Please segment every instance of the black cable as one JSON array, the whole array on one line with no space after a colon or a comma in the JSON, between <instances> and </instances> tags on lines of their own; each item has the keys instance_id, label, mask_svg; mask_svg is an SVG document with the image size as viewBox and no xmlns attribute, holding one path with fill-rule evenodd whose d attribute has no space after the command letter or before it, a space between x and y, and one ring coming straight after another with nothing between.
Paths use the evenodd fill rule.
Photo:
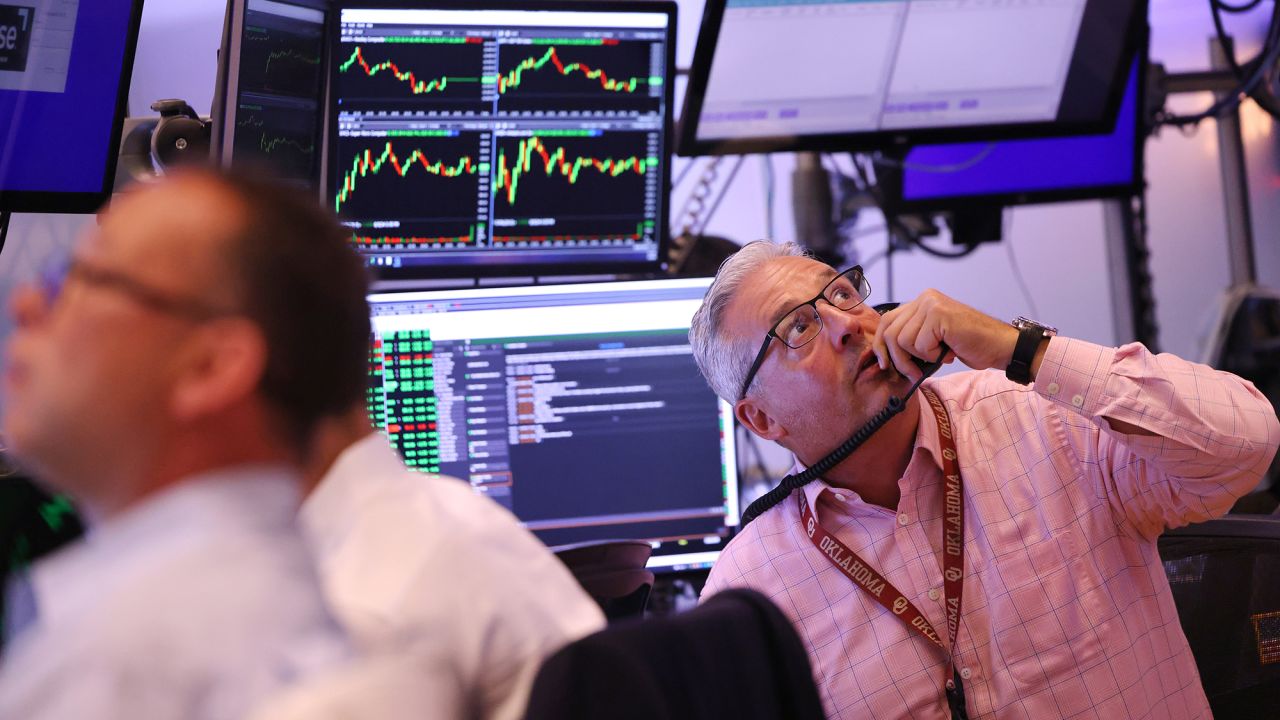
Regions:
<instances>
[{"instance_id":1,"label":"black cable","mask_svg":"<svg viewBox=\"0 0 1280 720\"><path fill-rule=\"evenodd\" d=\"M1210 0L1211 5L1216 9L1231 13L1243 13L1252 10L1261 4L1261 0L1251 0L1243 5L1237 6L1231 5L1221 0Z\"/></svg>"},{"instance_id":2,"label":"black cable","mask_svg":"<svg viewBox=\"0 0 1280 720\"><path fill-rule=\"evenodd\" d=\"M1265 40L1256 61L1245 65L1248 69L1247 78L1236 88L1225 94L1204 111L1190 115L1175 115L1162 112L1157 118L1157 123L1179 127L1197 124L1206 119L1219 116L1225 112L1236 108L1246 96L1250 95L1256 90L1258 85L1272 70L1280 54L1280 3L1276 3L1273 7L1272 15Z\"/></svg>"},{"instance_id":3,"label":"black cable","mask_svg":"<svg viewBox=\"0 0 1280 720\"><path fill-rule=\"evenodd\" d=\"M0 211L0 253L2 253L4 248L10 223L11 215L11 211Z\"/></svg>"},{"instance_id":4,"label":"black cable","mask_svg":"<svg viewBox=\"0 0 1280 720\"><path fill-rule=\"evenodd\" d=\"M909 162L890 158L877 153L874 163L902 169L937 174L951 174L972 168L985 160L997 148L997 143L993 142L987 144L971 157L959 162L937 165Z\"/></svg>"},{"instance_id":5,"label":"black cable","mask_svg":"<svg viewBox=\"0 0 1280 720\"><path fill-rule=\"evenodd\" d=\"M890 397L887 406L837 448L801 473L786 475L779 484L752 503L743 514L740 530L761 514L780 503L795 490L822 476L844 460L890 420L906 408L906 402L931 373L926 371L919 380L915 381L902 398ZM950 349L944 346L933 365L940 365Z\"/></svg>"},{"instance_id":6,"label":"black cable","mask_svg":"<svg viewBox=\"0 0 1280 720\"><path fill-rule=\"evenodd\" d=\"M1033 317L1041 317L1031 292L1016 257L1012 243L1010 213L1006 210L1002 219L1004 242L1009 263L1015 280L1020 289Z\"/></svg>"},{"instance_id":7,"label":"black cable","mask_svg":"<svg viewBox=\"0 0 1280 720\"><path fill-rule=\"evenodd\" d=\"M963 246L959 251L945 251L930 247L919 238L908 236L906 241L913 246L920 249L930 255L944 259L956 259L965 257L973 253L979 247L979 243L970 244Z\"/></svg>"},{"instance_id":8,"label":"black cable","mask_svg":"<svg viewBox=\"0 0 1280 720\"><path fill-rule=\"evenodd\" d=\"M1257 63L1263 62L1268 49L1265 43L1256 56L1245 63L1241 63L1237 60L1233 41L1226 31L1222 15L1222 11L1237 12L1244 12L1251 10L1260 3L1256 2L1240 7L1224 5L1216 0L1210 0L1211 14L1217 38L1229 67L1238 82L1243 83L1246 79L1246 74L1251 73ZM1264 71L1261 87L1257 87L1249 94L1257 105L1275 118L1280 119L1280 100L1276 96L1273 84L1272 71ZM1280 43L1280 32L1276 36L1276 41Z\"/></svg>"},{"instance_id":9,"label":"black cable","mask_svg":"<svg viewBox=\"0 0 1280 720\"><path fill-rule=\"evenodd\" d=\"M1241 66L1235 58L1234 44L1226 32L1222 17L1222 8L1217 0L1210 0L1211 15L1219 43L1223 49L1223 53L1237 81L1244 81L1244 72Z\"/></svg>"}]
</instances>

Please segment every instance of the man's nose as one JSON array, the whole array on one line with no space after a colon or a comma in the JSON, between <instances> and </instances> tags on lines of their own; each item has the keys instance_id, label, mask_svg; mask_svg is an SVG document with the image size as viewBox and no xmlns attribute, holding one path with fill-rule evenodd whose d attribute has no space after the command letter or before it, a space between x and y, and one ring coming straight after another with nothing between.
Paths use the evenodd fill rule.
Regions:
<instances>
[{"instance_id":1,"label":"man's nose","mask_svg":"<svg viewBox=\"0 0 1280 720\"><path fill-rule=\"evenodd\" d=\"M828 302L818 301L818 312L822 314L823 330L827 339L839 351L850 345L861 348L864 336L869 326L868 310L865 305L860 305L850 310L841 310Z\"/></svg>"}]
</instances>

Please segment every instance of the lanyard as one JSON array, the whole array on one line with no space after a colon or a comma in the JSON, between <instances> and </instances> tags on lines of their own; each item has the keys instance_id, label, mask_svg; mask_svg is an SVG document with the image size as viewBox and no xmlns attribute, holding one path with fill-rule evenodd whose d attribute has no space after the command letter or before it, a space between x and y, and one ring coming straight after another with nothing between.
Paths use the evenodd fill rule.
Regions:
<instances>
[{"instance_id":1,"label":"lanyard","mask_svg":"<svg viewBox=\"0 0 1280 720\"><path fill-rule=\"evenodd\" d=\"M963 557L963 487L950 417L937 395L930 388L922 387L922 392L933 411L942 448L944 484L943 503L943 555L944 601L949 642L945 645L930 622L906 596L844 544L819 524L803 493L798 494L801 519L805 533L830 562L879 603L941 649L948 652L952 678L945 683L948 703L954 719L967 719L963 685L953 663L963 591L964 562Z\"/></svg>"}]
</instances>

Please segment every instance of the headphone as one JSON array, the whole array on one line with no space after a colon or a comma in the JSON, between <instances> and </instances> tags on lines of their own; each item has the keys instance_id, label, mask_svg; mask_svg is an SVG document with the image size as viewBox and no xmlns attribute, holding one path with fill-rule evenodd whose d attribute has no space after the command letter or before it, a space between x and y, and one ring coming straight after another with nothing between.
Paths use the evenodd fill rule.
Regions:
<instances>
[{"instance_id":1,"label":"headphone","mask_svg":"<svg viewBox=\"0 0 1280 720\"><path fill-rule=\"evenodd\" d=\"M211 121L202 120L186 101L179 99L167 99L154 102L150 107L161 115L150 138L150 154L153 167L160 172L184 164L209 164L210 158Z\"/></svg>"}]
</instances>

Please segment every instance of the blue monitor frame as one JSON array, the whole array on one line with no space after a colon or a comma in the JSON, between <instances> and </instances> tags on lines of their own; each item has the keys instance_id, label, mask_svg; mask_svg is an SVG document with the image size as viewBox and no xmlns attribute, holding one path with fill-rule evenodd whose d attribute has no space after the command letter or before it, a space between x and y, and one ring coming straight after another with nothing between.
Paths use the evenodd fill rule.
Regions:
<instances>
[{"instance_id":1,"label":"blue monitor frame","mask_svg":"<svg viewBox=\"0 0 1280 720\"><path fill-rule=\"evenodd\" d=\"M78 4L71 48L67 51L66 74L61 90L0 90L0 200L0 211L86 213L96 211L112 191L142 11L142 0L114 0L109 4L100 0ZM34 41L34 29L26 34L29 41ZM24 75L34 68L24 67Z\"/></svg>"}]
</instances>

